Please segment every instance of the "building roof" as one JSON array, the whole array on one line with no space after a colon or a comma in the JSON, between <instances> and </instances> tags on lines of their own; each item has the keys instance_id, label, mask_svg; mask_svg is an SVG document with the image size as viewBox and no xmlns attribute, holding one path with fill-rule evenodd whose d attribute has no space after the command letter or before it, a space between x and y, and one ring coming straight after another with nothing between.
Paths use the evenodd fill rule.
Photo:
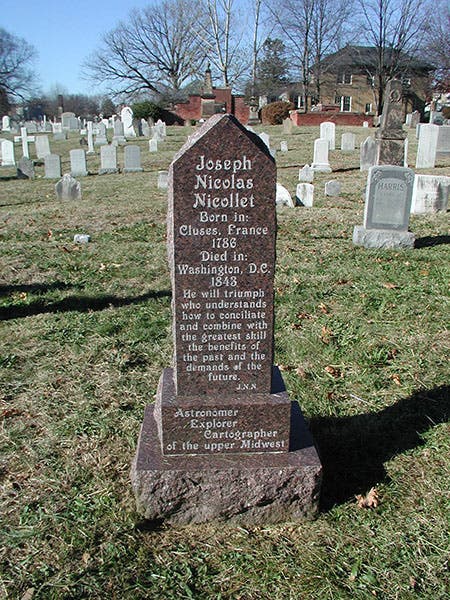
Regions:
<instances>
[{"instance_id":1,"label":"building roof","mask_svg":"<svg viewBox=\"0 0 450 600\"><path fill-rule=\"evenodd\" d=\"M366 68L377 64L378 60L378 48L365 46L355 46L349 45L326 57L321 62L322 66L340 68L348 66ZM400 65L410 70L419 71L431 71L435 69L433 65L400 51ZM386 48L384 52L384 62L386 66L391 65L392 56L395 50L391 48Z\"/></svg>"}]
</instances>

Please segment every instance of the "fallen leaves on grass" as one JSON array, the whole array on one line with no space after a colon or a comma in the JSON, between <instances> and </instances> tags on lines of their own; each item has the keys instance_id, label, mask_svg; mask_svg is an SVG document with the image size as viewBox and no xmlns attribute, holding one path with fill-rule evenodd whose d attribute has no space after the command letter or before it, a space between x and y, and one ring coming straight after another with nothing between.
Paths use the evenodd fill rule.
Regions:
<instances>
[{"instance_id":1,"label":"fallen leaves on grass","mask_svg":"<svg viewBox=\"0 0 450 600\"><path fill-rule=\"evenodd\" d=\"M325 326L323 326L321 332L321 341L325 344L329 344L331 340L332 335L332 331L328 328Z\"/></svg>"},{"instance_id":2,"label":"fallen leaves on grass","mask_svg":"<svg viewBox=\"0 0 450 600\"><path fill-rule=\"evenodd\" d=\"M375 487L372 487L366 495L362 495L360 494L355 496L357 503L358 508L377 508L380 503L380 497L378 492Z\"/></svg>"},{"instance_id":3,"label":"fallen leaves on grass","mask_svg":"<svg viewBox=\"0 0 450 600\"><path fill-rule=\"evenodd\" d=\"M327 314L329 313L329 309L328 308L324 303L320 303L318 307L323 314Z\"/></svg>"},{"instance_id":4,"label":"fallen leaves on grass","mask_svg":"<svg viewBox=\"0 0 450 600\"><path fill-rule=\"evenodd\" d=\"M400 386L402 385L401 380L398 374L393 374L391 377L391 378L396 385Z\"/></svg>"},{"instance_id":5,"label":"fallen leaves on grass","mask_svg":"<svg viewBox=\"0 0 450 600\"><path fill-rule=\"evenodd\" d=\"M327 365L329 366L324 367L325 372L326 372L332 376L332 377L337 378L342 377L342 372L340 368L331 365Z\"/></svg>"},{"instance_id":6,"label":"fallen leaves on grass","mask_svg":"<svg viewBox=\"0 0 450 600\"><path fill-rule=\"evenodd\" d=\"M387 289L394 289L398 288L398 286L394 284L389 282L386 282L381 285Z\"/></svg>"}]
</instances>

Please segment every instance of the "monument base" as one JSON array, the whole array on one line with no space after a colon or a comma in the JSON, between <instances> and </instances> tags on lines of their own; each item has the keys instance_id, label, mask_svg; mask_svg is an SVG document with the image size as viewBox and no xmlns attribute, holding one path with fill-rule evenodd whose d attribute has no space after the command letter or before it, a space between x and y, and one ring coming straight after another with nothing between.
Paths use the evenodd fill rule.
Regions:
<instances>
[{"instance_id":1,"label":"monument base","mask_svg":"<svg viewBox=\"0 0 450 600\"><path fill-rule=\"evenodd\" d=\"M359 246L363 246L367 248L389 249L404 248L414 248L415 237L413 233L405 231L401 231L382 229L367 229L362 226L355 226L353 233L353 243Z\"/></svg>"},{"instance_id":2,"label":"monument base","mask_svg":"<svg viewBox=\"0 0 450 600\"><path fill-rule=\"evenodd\" d=\"M290 451L286 453L278 453L210 455L166 456L162 455L153 405L147 406L131 471L131 478L139 513L149 520L175 524L200 523L215 520L246 526L313 518L318 510L319 496L322 474L322 467L312 439L297 404L292 403Z\"/></svg>"},{"instance_id":3,"label":"monument base","mask_svg":"<svg viewBox=\"0 0 450 600\"><path fill-rule=\"evenodd\" d=\"M325 163L312 163L311 168L314 172L323 172L328 173L332 172L331 166L329 164Z\"/></svg>"}]
</instances>

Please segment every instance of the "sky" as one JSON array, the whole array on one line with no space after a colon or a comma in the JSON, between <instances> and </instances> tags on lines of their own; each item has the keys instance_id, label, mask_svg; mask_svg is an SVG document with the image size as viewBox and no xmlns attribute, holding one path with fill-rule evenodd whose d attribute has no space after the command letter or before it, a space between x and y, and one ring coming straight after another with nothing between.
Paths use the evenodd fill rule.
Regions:
<instances>
[{"instance_id":1,"label":"sky","mask_svg":"<svg viewBox=\"0 0 450 600\"><path fill-rule=\"evenodd\" d=\"M15 5L10 5L10 9L3 11L4 17L0 25L10 33L25 40L35 48L37 56L33 64L42 92L47 93L57 84L63 87L68 94L95 94L103 92L82 79L81 73L83 61L100 45L102 34L114 28L121 20L125 20L133 8L140 8L153 3L148 0L132 0L128 2L121 0L74 0L70 3L66 0L40 0L22 0Z\"/></svg>"}]
</instances>

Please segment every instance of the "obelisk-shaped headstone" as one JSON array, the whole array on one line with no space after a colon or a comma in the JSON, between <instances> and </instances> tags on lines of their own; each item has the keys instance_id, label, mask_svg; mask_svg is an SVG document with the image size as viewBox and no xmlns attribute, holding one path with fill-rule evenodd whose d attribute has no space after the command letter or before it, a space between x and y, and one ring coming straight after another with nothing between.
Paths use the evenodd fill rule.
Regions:
<instances>
[{"instance_id":1,"label":"obelisk-shaped headstone","mask_svg":"<svg viewBox=\"0 0 450 600\"><path fill-rule=\"evenodd\" d=\"M276 220L275 203L276 167L269 150L256 134L251 133L231 115L214 115L192 136L174 158L169 173L168 210L168 250L172 284L174 366L163 370L154 404L147 407L132 470L132 480L139 511L149 519L162 519L175 523L199 522L220 518L243 523L272 522L314 513L317 504L321 465L301 417L294 411L278 370L273 367L274 283ZM264 496L264 507L257 501Z\"/></svg>"}]
</instances>

